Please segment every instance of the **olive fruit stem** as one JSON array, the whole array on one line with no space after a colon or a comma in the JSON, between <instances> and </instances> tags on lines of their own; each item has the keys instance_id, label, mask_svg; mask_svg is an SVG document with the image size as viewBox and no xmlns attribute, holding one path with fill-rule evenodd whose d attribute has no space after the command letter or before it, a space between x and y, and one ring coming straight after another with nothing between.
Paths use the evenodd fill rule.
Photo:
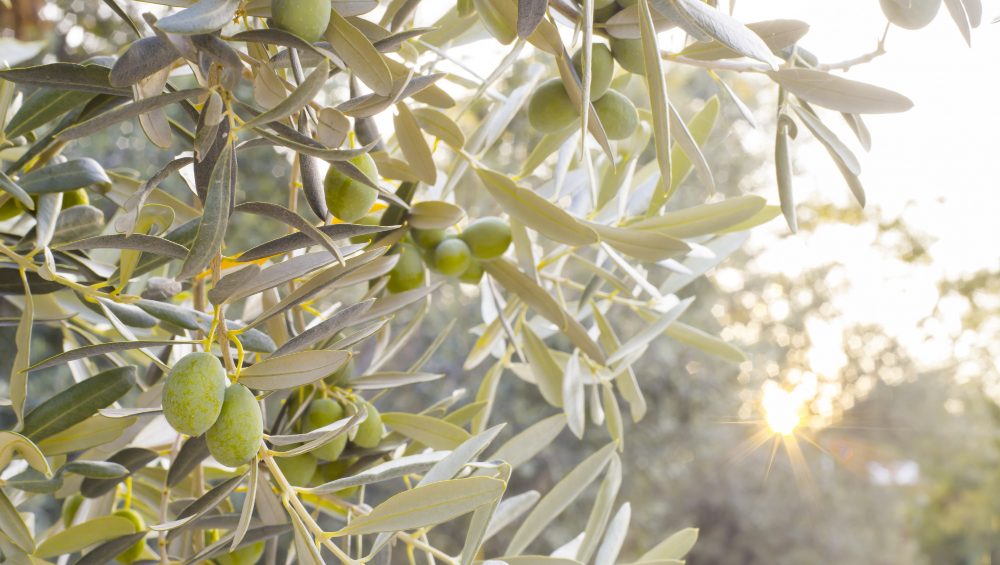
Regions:
<instances>
[{"instance_id":1,"label":"olive fruit stem","mask_svg":"<svg viewBox=\"0 0 1000 565\"><path fill-rule=\"evenodd\" d=\"M282 494L282 500L287 509L296 512L303 523L310 531L318 543L327 548L345 565L360 565L360 562L352 558L334 543L315 521L299 500L294 488L286 479L269 451L262 442L258 457L263 460L270 473L277 483Z\"/></svg>"}]
</instances>

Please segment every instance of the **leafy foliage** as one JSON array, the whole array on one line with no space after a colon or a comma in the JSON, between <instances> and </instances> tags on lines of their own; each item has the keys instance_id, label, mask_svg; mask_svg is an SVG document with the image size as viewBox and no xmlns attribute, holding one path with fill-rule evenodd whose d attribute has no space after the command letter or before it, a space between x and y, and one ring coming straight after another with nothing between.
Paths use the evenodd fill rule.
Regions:
<instances>
[{"instance_id":1,"label":"leafy foliage","mask_svg":"<svg viewBox=\"0 0 1000 565\"><path fill-rule=\"evenodd\" d=\"M781 210L795 230L789 146L801 123L828 149L858 200L864 202L857 161L814 107L837 111L864 140L863 114L905 111L911 103L899 93L838 77L797 44L809 26L787 20L747 25L697 0L641 0L611 13L558 1L460 0L428 29L413 25L420 2L392 0L375 22L376 2L198 0L159 19L146 12L144 33L117 56L0 70L3 232L0 290L21 311L5 406L14 414L14 428L0 433L0 469L22 465L0 492L0 551L15 562L78 554L80 563L158 559L162 562L275 562L279 545L300 563L364 562L402 547L453 565L494 558L512 563L616 562L628 528L630 505L616 503L624 446L622 402L635 422L648 410L633 364L663 334L733 363L745 360L735 346L679 320L694 299L677 293L737 248L745 231L777 217L779 209L752 195L680 209L667 206L688 175L710 190L716 181L702 150L725 102L744 108L716 71L745 71L772 80L780 96L776 159ZM462 284L480 295L487 316L464 369L489 366L472 402L460 406L458 391L416 413L379 411L385 397L442 377L423 368L448 335L444 333L410 366L398 367L401 354L444 284ZM603 425L611 438L546 492L507 493L510 476L566 429L581 438ZM148 179L100 165L104 155L70 159L62 154L74 144L132 119L164 156ZM508 371L535 385L554 410L483 457L502 429L489 421L500 377ZM667 96L667 72L680 64L704 67L721 86L687 121ZM531 555L532 542L589 489L598 491L584 532L553 556ZM240 187L241 169L259 157L292 161L294 174L281 202L260 201ZM510 52L485 80L437 68L486 32ZM514 116L531 111L543 134L523 164L504 159L499 142ZM528 43L552 66L548 83L536 73L510 94L493 91L499 78L511 72ZM48 399L28 399L28 379L43 368L68 364L79 382ZM37 495L64 500L64 523L36 533L17 509ZM244 251L232 236L241 216L280 223L286 233ZM686 528L649 549L638 563L683 560L698 534ZM469 515L461 554L449 556L432 542L435 526ZM61 329L63 352L31 364L32 330L41 324ZM657 33L675 25L696 41L676 54L662 50ZM618 336L607 315L615 308L648 324L632 336ZM207 371L225 372L225 392L206 390ZM517 521L498 554L483 543ZM582 28L580 48L572 58L562 32ZM189 189L181 198L162 187L170 179ZM631 79L643 85L646 96L624 95ZM210 401L194 414L195 399Z\"/></svg>"}]
</instances>

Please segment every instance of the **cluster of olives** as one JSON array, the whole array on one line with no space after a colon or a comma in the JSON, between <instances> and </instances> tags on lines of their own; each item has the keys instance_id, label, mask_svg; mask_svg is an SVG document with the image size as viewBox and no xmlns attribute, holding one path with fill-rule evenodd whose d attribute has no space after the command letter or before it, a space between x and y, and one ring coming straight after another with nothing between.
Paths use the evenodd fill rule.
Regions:
<instances>
[{"instance_id":1,"label":"cluster of olives","mask_svg":"<svg viewBox=\"0 0 1000 565\"><path fill-rule=\"evenodd\" d=\"M294 486L307 486L325 483L340 478L348 468L357 461L357 457L341 457L348 443L348 434L344 433L319 448L305 454L275 459L287 481ZM304 433L321 428L345 417L346 411L342 403L330 398L320 398L310 402L300 423L300 431ZM367 416L358 426L350 443L359 448L368 449L377 447L381 441L383 433L383 427L380 414L371 403L363 402ZM341 493L345 496L350 493Z\"/></svg>"},{"instance_id":2,"label":"cluster of olives","mask_svg":"<svg viewBox=\"0 0 1000 565\"><path fill-rule=\"evenodd\" d=\"M641 45L640 40L624 40L612 39L610 47L602 43L592 44L590 99L609 139L616 140L627 138L635 132L639 123L638 113L633 103L623 94L611 88L616 60L627 72L644 73ZM552 133L562 130L578 119L579 115L569 96L562 79L550 79L539 86L533 94L528 107L529 123L537 130L544 133ZM572 61L577 73L583 77L583 54L582 49L574 54Z\"/></svg>"},{"instance_id":3,"label":"cluster of olives","mask_svg":"<svg viewBox=\"0 0 1000 565\"><path fill-rule=\"evenodd\" d=\"M89 204L89 196L84 188L75 190L64 192L61 208L64 210L76 206ZM0 208L0 221L5 221L15 217L25 212L24 207L19 201L13 198L9 198ZM35 203L35 209L37 209L39 199L39 195L33 195L32 199Z\"/></svg>"},{"instance_id":4,"label":"cluster of olives","mask_svg":"<svg viewBox=\"0 0 1000 565\"><path fill-rule=\"evenodd\" d=\"M496 258L505 253L512 241L511 228L507 222L497 217L483 217L471 222L461 234L446 229L411 230L407 238L395 248L400 258L390 273L387 288L392 292L401 292L417 288L425 281L424 269L425 265L446 276L457 277L462 283L477 284L484 273L480 261Z\"/></svg>"},{"instance_id":5,"label":"cluster of olives","mask_svg":"<svg viewBox=\"0 0 1000 565\"><path fill-rule=\"evenodd\" d=\"M231 467L242 465L254 457L258 450L263 436L263 419L259 404L253 393L243 385L236 383L227 386L228 381L225 369L215 356L206 352L195 352L185 356L174 365L167 376L162 395L163 412L168 422L178 432L192 436L205 434L209 451L218 462Z\"/></svg>"}]
</instances>

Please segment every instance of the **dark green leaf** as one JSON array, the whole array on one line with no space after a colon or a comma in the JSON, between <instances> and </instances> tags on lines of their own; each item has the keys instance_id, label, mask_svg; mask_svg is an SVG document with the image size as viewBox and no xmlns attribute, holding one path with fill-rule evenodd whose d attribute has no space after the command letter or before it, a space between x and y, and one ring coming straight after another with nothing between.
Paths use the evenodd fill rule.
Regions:
<instances>
[{"instance_id":1,"label":"dark green leaf","mask_svg":"<svg viewBox=\"0 0 1000 565\"><path fill-rule=\"evenodd\" d=\"M73 90L126 96L130 93L125 89L113 88L109 82L109 68L97 65L83 65L72 63L53 63L32 67L17 68L0 71L0 78L16 83L52 87L62 90Z\"/></svg>"},{"instance_id":2,"label":"dark green leaf","mask_svg":"<svg viewBox=\"0 0 1000 565\"><path fill-rule=\"evenodd\" d=\"M82 106L95 95L91 92L87 92L49 88L39 88L28 97L7 125L5 132L7 137L11 138L26 134L66 113L71 110Z\"/></svg>"},{"instance_id":3,"label":"dark green leaf","mask_svg":"<svg viewBox=\"0 0 1000 565\"><path fill-rule=\"evenodd\" d=\"M110 72L109 81L113 87L129 87L163 69L169 66L182 55L177 50L169 41L155 35L140 39L131 44L125 52L115 63Z\"/></svg>"},{"instance_id":4,"label":"dark green leaf","mask_svg":"<svg viewBox=\"0 0 1000 565\"><path fill-rule=\"evenodd\" d=\"M75 474L94 479L112 479L123 478L129 474L129 469L118 463L107 461L90 461L76 460L66 464L62 469L63 472Z\"/></svg>"},{"instance_id":5,"label":"dark green leaf","mask_svg":"<svg viewBox=\"0 0 1000 565\"><path fill-rule=\"evenodd\" d=\"M76 125L65 130L58 135L59 139L65 141L77 139L89 136L111 125L164 107L200 95L205 92L203 88L185 90L161 94L124 105Z\"/></svg>"},{"instance_id":6,"label":"dark green leaf","mask_svg":"<svg viewBox=\"0 0 1000 565\"><path fill-rule=\"evenodd\" d=\"M92 185L97 185L104 189L110 188L111 182L104 169L97 161L89 158L79 158L33 170L20 178L17 182L23 190L30 194L39 194L65 192Z\"/></svg>"},{"instance_id":7,"label":"dark green leaf","mask_svg":"<svg viewBox=\"0 0 1000 565\"><path fill-rule=\"evenodd\" d=\"M127 469L127 474L116 478L105 479L85 478L81 485L80 491L86 498L97 498L109 492L127 476L144 467L159 457L157 453L147 449L131 447L120 450L106 461L117 464Z\"/></svg>"},{"instance_id":8,"label":"dark green leaf","mask_svg":"<svg viewBox=\"0 0 1000 565\"><path fill-rule=\"evenodd\" d=\"M197 235L189 253L176 278L182 280L192 277L206 268L210 262L221 251L228 223L231 201L230 185L236 174L233 158L233 147L229 143L220 154L213 171L205 199L204 208Z\"/></svg>"},{"instance_id":9,"label":"dark green leaf","mask_svg":"<svg viewBox=\"0 0 1000 565\"><path fill-rule=\"evenodd\" d=\"M136 369L133 365L112 369L98 374L72 386L54 396L31 411L25 418L22 434L36 442L67 429L96 413L99 409L107 407L129 392L135 383Z\"/></svg>"}]
</instances>

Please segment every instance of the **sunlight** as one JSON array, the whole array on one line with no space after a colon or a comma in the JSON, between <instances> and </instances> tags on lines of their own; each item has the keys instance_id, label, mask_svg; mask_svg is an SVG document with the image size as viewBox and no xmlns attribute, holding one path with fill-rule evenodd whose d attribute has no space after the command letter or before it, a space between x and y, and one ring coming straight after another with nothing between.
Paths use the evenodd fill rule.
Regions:
<instances>
[{"instance_id":1,"label":"sunlight","mask_svg":"<svg viewBox=\"0 0 1000 565\"><path fill-rule=\"evenodd\" d=\"M790 393L781 388L773 387L765 390L762 402L765 413L765 418L768 425L774 433L786 436L791 435L800 422L800 414L801 403Z\"/></svg>"}]
</instances>

